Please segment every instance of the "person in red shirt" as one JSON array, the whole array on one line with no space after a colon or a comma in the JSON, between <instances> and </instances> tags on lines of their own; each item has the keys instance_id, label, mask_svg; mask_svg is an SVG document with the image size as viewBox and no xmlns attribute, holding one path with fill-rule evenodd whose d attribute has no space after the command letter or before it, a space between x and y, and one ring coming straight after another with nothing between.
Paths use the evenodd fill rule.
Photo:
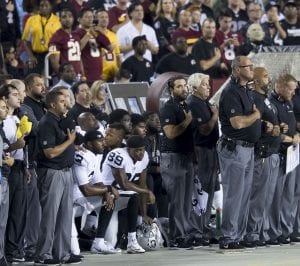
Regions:
<instances>
[{"instance_id":1,"label":"person in red shirt","mask_svg":"<svg viewBox=\"0 0 300 266\"><path fill-rule=\"evenodd\" d=\"M128 0L118 0L117 3L117 5L113 7L108 11L109 17L109 23L108 28L112 30L113 32L117 32L117 30L128 22L129 22L129 18L127 14L127 10Z\"/></svg>"},{"instance_id":2,"label":"person in red shirt","mask_svg":"<svg viewBox=\"0 0 300 266\"><path fill-rule=\"evenodd\" d=\"M60 19L62 26L59 30L57 30L50 40L49 45L49 50L52 54L50 58L51 65L55 73L59 73L59 69L60 65L70 62L73 66L77 75L80 74L84 77L84 72L81 61L80 40L78 36L73 34L72 28L74 21L74 17L72 11L66 8L60 12Z\"/></svg>"},{"instance_id":3,"label":"person in red shirt","mask_svg":"<svg viewBox=\"0 0 300 266\"><path fill-rule=\"evenodd\" d=\"M102 59L100 51L100 48L104 48L111 52L113 51L113 47L107 37L99 31L95 30L95 26L93 24L94 17L91 9L84 8L80 11L79 18L80 27L75 30L74 34L78 36L80 39L81 57L86 78L90 82L102 79L101 75L102 71Z\"/></svg>"}]
</instances>

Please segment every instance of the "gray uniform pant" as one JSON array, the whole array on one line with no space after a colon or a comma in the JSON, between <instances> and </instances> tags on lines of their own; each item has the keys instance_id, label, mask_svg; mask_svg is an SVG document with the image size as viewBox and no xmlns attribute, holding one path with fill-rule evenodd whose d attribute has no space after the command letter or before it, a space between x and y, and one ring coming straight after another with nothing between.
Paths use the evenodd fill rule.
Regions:
<instances>
[{"instance_id":1,"label":"gray uniform pant","mask_svg":"<svg viewBox=\"0 0 300 266\"><path fill-rule=\"evenodd\" d=\"M4 248L4 243L6 227L8 215L9 203L9 192L8 183L6 178L2 177L2 180L0 186L0 259L5 255Z\"/></svg>"},{"instance_id":2,"label":"gray uniform pant","mask_svg":"<svg viewBox=\"0 0 300 266\"><path fill-rule=\"evenodd\" d=\"M270 223L269 218L271 214L271 206L274 198L277 182L279 171L280 159L278 154L274 154L269 157L270 159L270 173L267 186L268 188L266 193L267 193L265 201L265 206L263 216L263 223L260 238L263 241L268 241L270 238L268 232L270 228Z\"/></svg>"},{"instance_id":3,"label":"gray uniform pant","mask_svg":"<svg viewBox=\"0 0 300 266\"><path fill-rule=\"evenodd\" d=\"M298 165L298 166L296 169L296 177L294 201L293 211L292 215L293 219L293 231L292 235L295 237L299 237L300 235L300 165Z\"/></svg>"},{"instance_id":4,"label":"gray uniform pant","mask_svg":"<svg viewBox=\"0 0 300 266\"><path fill-rule=\"evenodd\" d=\"M71 243L72 213L73 209L73 179L71 170L69 169L58 170L46 168L39 168L37 169L40 197L40 202L42 211L42 215L38 239L37 252L37 257L41 259L49 259L66 260L70 257Z\"/></svg>"},{"instance_id":5,"label":"gray uniform pant","mask_svg":"<svg viewBox=\"0 0 300 266\"><path fill-rule=\"evenodd\" d=\"M279 159L278 155L275 154L274 156L272 155L266 158L260 158L255 156L254 167L253 181L250 198L250 203L248 219L247 226L247 234L245 237L246 241L258 241L263 228L263 218L266 207L266 201L269 193L270 183L270 178L273 174L278 175ZM274 190L272 193L274 194Z\"/></svg>"},{"instance_id":6,"label":"gray uniform pant","mask_svg":"<svg viewBox=\"0 0 300 266\"><path fill-rule=\"evenodd\" d=\"M15 164L11 167L11 171L8 177L9 191L9 211L7 223L6 234L6 243L5 247L7 258L16 257L24 257L24 245L25 233L27 210L27 180L24 174L23 162L21 161L15 160Z\"/></svg>"},{"instance_id":7,"label":"gray uniform pant","mask_svg":"<svg viewBox=\"0 0 300 266\"><path fill-rule=\"evenodd\" d=\"M193 223L193 218L196 216L193 211L192 206L193 176L194 176L192 156L188 156L180 153L162 153L160 166L161 174L164 186L167 192L169 203L169 222L170 230L169 232L170 242L174 242L178 238L185 238L191 233L195 234L200 231L196 224Z\"/></svg>"},{"instance_id":8,"label":"gray uniform pant","mask_svg":"<svg viewBox=\"0 0 300 266\"><path fill-rule=\"evenodd\" d=\"M280 165L278 177L275 191L273 200L270 211L269 221L270 227L268 232L270 240L274 240L281 236L288 237L292 232L292 224L293 220L291 215L293 208L294 193L295 185L295 170L285 175L285 169L284 165Z\"/></svg>"},{"instance_id":9,"label":"gray uniform pant","mask_svg":"<svg viewBox=\"0 0 300 266\"><path fill-rule=\"evenodd\" d=\"M29 183L28 182L27 197L27 204L28 202L27 209L27 222L25 240L26 245L25 248L25 252L27 256L31 257L35 255L36 251L36 247L38 239L38 234L40 223L41 215L41 211L39 199L39 193L37 185L37 176L36 171L33 167L32 169L28 169L31 175L31 179Z\"/></svg>"},{"instance_id":10,"label":"gray uniform pant","mask_svg":"<svg viewBox=\"0 0 300 266\"><path fill-rule=\"evenodd\" d=\"M221 228L223 236L223 242L225 244L242 240L246 232L246 227L249 209L251 187L253 178L254 156L254 147L244 147L238 144L233 151L228 150L226 144L225 146L222 140L218 142L217 147L219 158L220 169L222 178L223 192L223 216Z\"/></svg>"},{"instance_id":11,"label":"gray uniform pant","mask_svg":"<svg viewBox=\"0 0 300 266\"><path fill-rule=\"evenodd\" d=\"M202 233L209 232L209 227L211 211L212 204L215 190L215 186L217 181L218 175L218 158L216 148L208 148L204 147L196 146L195 151L197 162L195 169L195 174L199 177L203 190L207 192L209 196L208 195L208 200L205 214L202 215L200 221L201 221L200 226Z\"/></svg>"}]
</instances>

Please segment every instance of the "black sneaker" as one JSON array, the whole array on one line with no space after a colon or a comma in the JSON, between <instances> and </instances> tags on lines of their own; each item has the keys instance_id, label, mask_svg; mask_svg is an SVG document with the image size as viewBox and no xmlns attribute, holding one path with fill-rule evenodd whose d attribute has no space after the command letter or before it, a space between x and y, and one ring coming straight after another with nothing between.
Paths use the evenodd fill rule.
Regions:
<instances>
[{"instance_id":1,"label":"black sneaker","mask_svg":"<svg viewBox=\"0 0 300 266\"><path fill-rule=\"evenodd\" d=\"M72 253L71 256L73 256L75 258L84 259L84 256L79 254L80 255L77 255Z\"/></svg>"},{"instance_id":2,"label":"black sneaker","mask_svg":"<svg viewBox=\"0 0 300 266\"><path fill-rule=\"evenodd\" d=\"M34 256L30 256L26 255L25 258L25 262L23 263L28 264L34 264L35 260L35 257Z\"/></svg>"},{"instance_id":3,"label":"black sneaker","mask_svg":"<svg viewBox=\"0 0 300 266\"><path fill-rule=\"evenodd\" d=\"M257 247L256 242L254 241L244 241L240 243L246 248L249 249L253 249Z\"/></svg>"},{"instance_id":4,"label":"black sneaker","mask_svg":"<svg viewBox=\"0 0 300 266\"><path fill-rule=\"evenodd\" d=\"M244 246L238 242L233 242L231 243L226 244L224 243L220 243L219 246L220 249L230 250L243 249L244 249Z\"/></svg>"},{"instance_id":5,"label":"black sneaker","mask_svg":"<svg viewBox=\"0 0 300 266\"><path fill-rule=\"evenodd\" d=\"M290 238L288 236L287 238L283 236L279 236L281 237L277 237L279 238L277 239L280 244L285 245L292 243L291 242Z\"/></svg>"},{"instance_id":6,"label":"black sneaker","mask_svg":"<svg viewBox=\"0 0 300 266\"><path fill-rule=\"evenodd\" d=\"M266 245L270 247L280 246L280 244L278 240L268 240L267 242L266 240Z\"/></svg>"},{"instance_id":7,"label":"black sneaker","mask_svg":"<svg viewBox=\"0 0 300 266\"><path fill-rule=\"evenodd\" d=\"M8 266L9 265L7 261L6 260L5 256L3 256L0 260L0 266Z\"/></svg>"},{"instance_id":8,"label":"black sneaker","mask_svg":"<svg viewBox=\"0 0 300 266\"><path fill-rule=\"evenodd\" d=\"M292 236L290 239L292 243L300 243L300 236Z\"/></svg>"},{"instance_id":9,"label":"black sneaker","mask_svg":"<svg viewBox=\"0 0 300 266\"><path fill-rule=\"evenodd\" d=\"M257 247L259 248L266 247L266 242L262 240L258 240L256 241L255 242Z\"/></svg>"},{"instance_id":10,"label":"black sneaker","mask_svg":"<svg viewBox=\"0 0 300 266\"><path fill-rule=\"evenodd\" d=\"M202 242L202 238L194 237L192 244L193 247L199 247L203 246Z\"/></svg>"},{"instance_id":11,"label":"black sneaker","mask_svg":"<svg viewBox=\"0 0 300 266\"><path fill-rule=\"evenodd\" d=\"M25 258L21 256L15 256L11 257L7 257L7 261L12 264L21 263L25 262Z\"/></svg>"},{"instance_id":12,"label":"black sneaker","mask_svg":"<svg viewBox=\"0 0 300 266\"><path fill-rule=\"evenodd\" d=\"M60 261L55 259L38 259L40 260L35 260L35 265L60 265Z\"/></svg>"},{"instance_id":13,"label":"black sneaker","mask_svg":"<svg viewBox=\"0 0 300 266\"><path fill-rule=\"evenodd\" d=\"M71 254L69 259L65 261L62 262L62 264L80 264L82 261L83 260L79 258L78 255Z\"/></svg>"}]
</instances>

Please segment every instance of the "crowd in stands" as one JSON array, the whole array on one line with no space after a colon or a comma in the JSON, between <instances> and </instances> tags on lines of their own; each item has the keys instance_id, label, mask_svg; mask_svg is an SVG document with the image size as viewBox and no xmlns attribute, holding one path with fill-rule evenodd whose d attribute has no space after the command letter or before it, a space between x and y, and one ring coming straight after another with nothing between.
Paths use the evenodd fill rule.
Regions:
<instances>
[{"instance_id":1,"label":"crowd in stands","mask_svg":"<svg viewBox=\"0 0 300 266\"><path fill-rule=\"evenodd\" d=\"M297 80L291 75L285 74L276 79L274 91L270 92L271 79L266 68L255 67L249 58L265 46L300 45L300 2L295 0L269 1L253 1L231 0L226 1L178 0L138 1L120 0L114 1L48 0L1 0L0 18L1 56L0 105L0 265L23 262L44 265L74 264L82 262L81 250L87 248L94 253L115 254L125 250L129 253L145 253L137 238L137 228L141 223L152 225L154 218L167 218L167 236L164 242L171 248L189 248L219 243L220 249L240 249L300 242L299 186L296 177L299 173L299 167L286 174L284 168L287 143L295 146L299 144L299 93ZM122 109L108 110L103 83L152 82L157 76L167 72L179 72L186 75L173 77L167 83L171 97L159 111L134 114ZM221 97L219 110L208 102L210 94L209 80L230 77L230 81ZM217 235L211 222L211 208L216 209L222 236ZM261 172L255 172L258 163L269 179L262 184ZM208 195L204 207L200 203L200 195L202 190ZM216 200L216 195L222 198L222 186L224 190L224 205ZM220 219L222 208L224 212L222 227ZM219 136L219 119L223 136ZM239 184L233 177L243 179ZM219 181L219 171L222 177L222 185Z\"/></svg>"}]
</instances>

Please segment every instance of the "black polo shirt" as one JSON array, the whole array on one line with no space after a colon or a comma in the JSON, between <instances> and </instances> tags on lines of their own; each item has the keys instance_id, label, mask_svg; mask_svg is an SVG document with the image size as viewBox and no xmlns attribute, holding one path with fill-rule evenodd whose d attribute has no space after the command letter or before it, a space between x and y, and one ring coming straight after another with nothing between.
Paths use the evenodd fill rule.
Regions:
<instances>
[{"instance_id":1,"label":"black polo shirt","mask_svg":"<svg viewBox=\"0 0 300 266\"><path fill-rule=\"evenodd\" d=\"M210 106L211 106L208 100L203 100L200 98L193 95L192 95L188 98L187 102L189 107L192 112L193 120L195 127L208 123L212 116L212 114ZM206 136L201 134L197 128L195 128L194 133L194 141L196 146L200 146L204 147L211 148L216 146L216 143L219 137L219 134L218 123L216 122L215 126L209 135Z\"/></svg>"},{"instance_id":2,"label":"black polo shirt","mask_svg":"<svg viewBox=\"0 0 300 266\"><path fill-rule=\"evenodd\" d=\"M166 152L170 152L179 153L185 154L193 152L193 145L194 147L193 138L193 131L192 124L191 122L184 132L179 136L173 139L168 139L164 133L162 140L161 151L162 153ZM181 123L185 118L184 110L189 111L186 103L182 105L171 97L160 110L160 116L161 126L163 127L166 125L177 125Z\"/></svg>"},{"instance_id":3,"label":"black polo shirt","mask_svg":"<svg viewBox=\"0 0 300 266\"><path fill-rule=\"evenodd\" d=\"M293 98L293 109L295 117L297 122L300 123L300 88L298 88L295 90L295 94Z\"/></svg>"},{"instance_id":4,"label":"black polo shirt","mask_svg":"<svg viewBox=\"0 0 300 266\"><path fill-rule=\"evenodd\" d=\"M196 62L195 58L190 54L186 56L181 56L175 53L169 53L158 61L155 72L159 74L161 74L167 72L178 72L191 75L195 73L200 72L200 67L198 62Z\"/></svg>"},{"instance_id":5,"label":"black polo shirt","mask_svg":"<svg viewBox=\"0 0 300 266\"><path fill-rule=\"evenodd\" d=\"M41 101L37 101L32 98L28 96L27 95L24 99L24 100L23 104L29 106L32 110L38 122L42 118L46 111L46 109L44 103Z\"/></svg>"},{"instance_id":6,"label":"black polo shirt","mask_svg":"<svg viewBox=\"0 0 300 266\"><path fill-rule=\"evenodd\" d=\"M61 119L52 113L48 111L41 119L38 128L38 135L37 133L38 144L40 151L37 161L38 167L55 169L60 170L65 168L69 168L73 165L75 152L75 147L72 143L64 152L55 158L49 159L44 155L43 149L52 148L59 145L63 143L67 140L67 136L61 128L60 129L59 123Z\"/></svg>"},{"instance_id":7,"label":"black polo shirt","mask_svg":"<svg viewBox=\"0 0 300 266\"><path fill-rule=\"evenodd\" d=\"M97 109L93 107L87 108L81 105L76 102L70 110L67 116L70 118L77 124L77 119L79 115L85 112L89 112L93 114L96 118L97 119L102 116L102 114L101 110Z\"/></svg>"},{"instance_id":8,"label":"black polo shirt","mask_svg":"<svg viewBox=\"0 0 300 266\"><path fill-rule=\"evenodd\" d=\"M286 31L287 36L283 41L283 45L299 45L300 43L300 35L299 37L296 33L297 29L299 32L300 28L300 21L296 21L298 22L295 24L290 24L285 20L281 21L281 23L282 28Z\"/></svg>"},{"instance_id":9,"label":"black polo shirt","mask_svg":"<svg viewBox=\"0 0 300 266\"><path fill-rule=\"evenodd\" d=\"M282 123L286 123L288 126L288 132L284 134L291 137L293 137L296 133L296 119L294 114L292 102L286 101L284 100L280 97L274 92L273 92L270 97L270 101L275 105L278 111L278 116L279 124ZM285 153L287 147L291 145L291 143L281 143L281 147L280 149L282 153Z\"/></svg>"},{"instance_id":10,"label":"black polo shirt","mask_svg":"<svg viewBox=\"0 0 300 266\"><path fill-rule=\"evenodd\" d=\"M248 127L240 129L234 129L230 122L230 117L249 115L253 113L253 103L254 105L253 92L249 89L241 86L232 79L227 85L224 89L222 93L220 98L219 109L219 118L221 123L221 127L222 133L228 137L233 139L246 141L251 143L255 143L259 139L261 135L261 120L257 119L253 124Z\"/></svg>"},{"instance_id":11,"label":"black polo shirt","mask_svg":"<svg viewBox=\"0 0 300 266\"><path fill-rule=\"evenodd\" d=\"M269 100L268 95L262 94L255 91L253 92L254 96L254 101L256 106L259 110L261 114L261 118L263 121L267 121L273 124L274 125L279 125L278 114L277 109L273 103ZM281 138L280 136L276 137L272 136L271 133L266 133L264 123L262 123L262 133L260 138L256 144L256 149L260 149L261 151L263 148L265 153L266 151L266 155L270 155L278 152L281 142Z\"/></svg>"}]
</instances>

